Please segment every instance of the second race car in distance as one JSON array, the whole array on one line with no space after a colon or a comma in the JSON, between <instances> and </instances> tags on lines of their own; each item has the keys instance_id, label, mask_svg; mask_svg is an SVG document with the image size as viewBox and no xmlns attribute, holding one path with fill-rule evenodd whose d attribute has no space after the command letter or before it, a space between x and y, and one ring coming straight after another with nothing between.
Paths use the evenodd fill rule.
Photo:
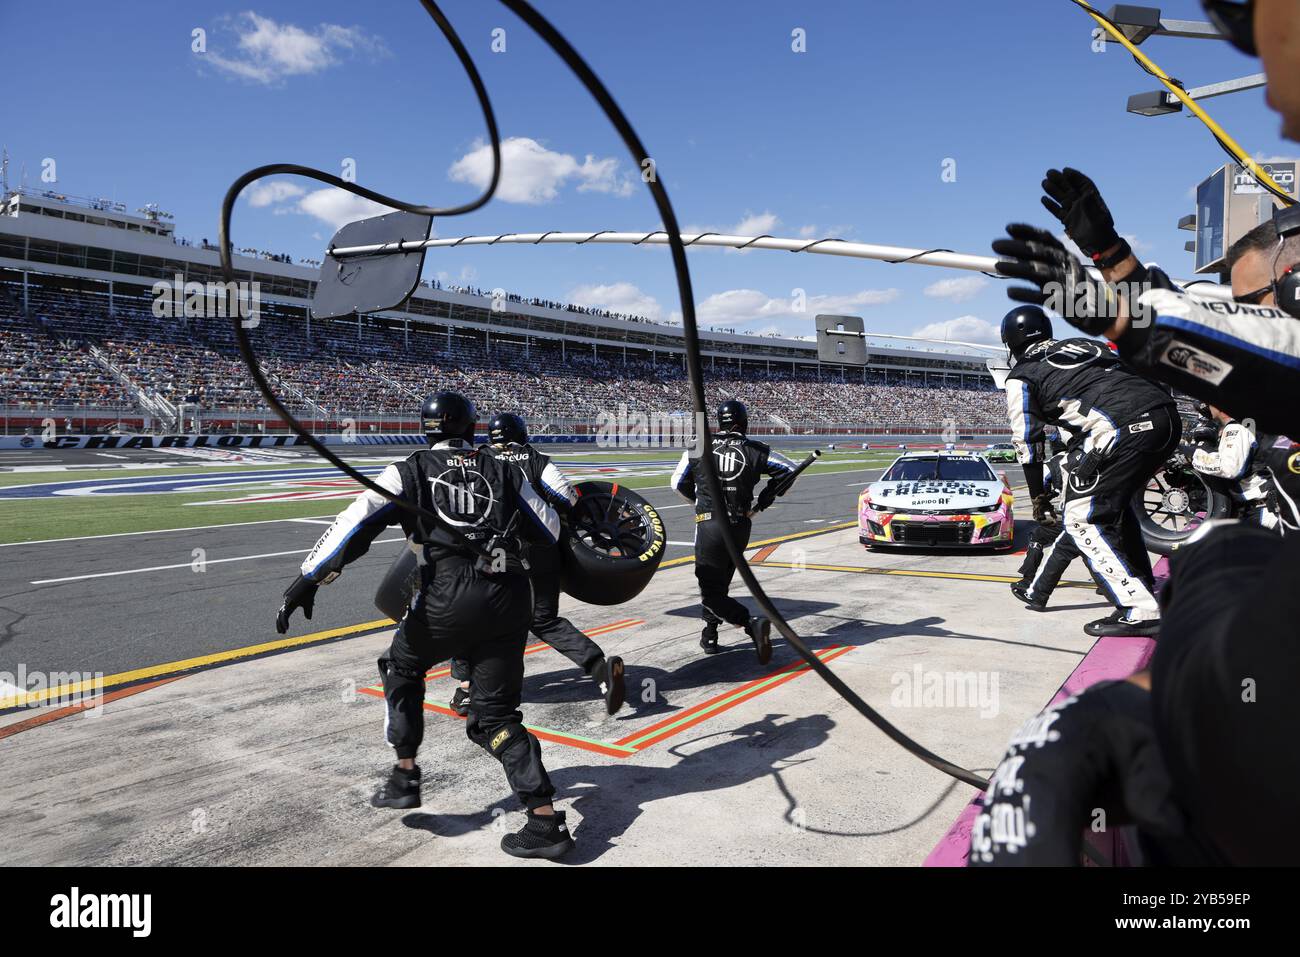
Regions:
<instances>
[{"instance_id":1,"label":"second race car in distance","mask_svg":"<svg viewBox=\"0 0 1300 957\"><path fill-rule=\"evenodd\" d=\"M995 474L985 457L972 452L945 451L907 452L894 461L884 475L861 492L858 505L859 540L866 547L897 545L1011 548L1014 535L1013 494L1005 475Z\"/></svg>"},{"instance_id":2,"label":"second race car in distance","mask_svg":"<svg viewBox=\"0 0 1300 957\"><path fill-rule=\"evenodd\" d=\"M989 462L1010 463L1015 463L1017 459L1015 448L1013 444L1009 442L989 444L984 452L984 456Z\"/></svg>"}]
</instances>

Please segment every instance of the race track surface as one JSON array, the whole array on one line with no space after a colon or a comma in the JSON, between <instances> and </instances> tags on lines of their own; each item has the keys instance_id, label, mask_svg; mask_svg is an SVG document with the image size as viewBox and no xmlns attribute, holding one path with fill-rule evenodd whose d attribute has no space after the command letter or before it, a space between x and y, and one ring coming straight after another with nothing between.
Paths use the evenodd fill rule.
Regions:
<instances>
[{"instance_id":1,"label":"race track surface","mask_svg":"<svg viewBox=\"0 0 1300 957\"><path fill-rule=\"evenodd\" d=\"M366 800L392 758L382 739L383 708L375 666L393 628L371 605L374 587L401 545L397 529L381 535L369 554L319 594L316 615L281 638L272 627L281 592L341 502L322 502L321 518L0 547L0 602L4 616L0 669L104 675L95 696L0 712L0 741L10 773L0 783L0 824L7 836L0 862L14 864L514 864L496 844L523 819L496 763L465 739L462 722L445 708L453 684L440 667L430 673L426 703L424 807L416 812L377 812ZM660 573L637 600L611 609L562 600L562 611L606 650L627 661L628 705L607 717L591 682L546 645L531 645L525 657L524 719L537 736L579 844L569 864L919 864L945 837L975 792L918 762L858 716L776 636L773 661L760 665L741 631L723 629L724 653L707 657L698 650L699 607L692 567L692 509L664 487L642 491L665 517L671 544ZM824 662L900 728L946 758L987 775L1016 727L1048 702L1094 646L1080 626L1108 609L1079 568L1071 570L1048 615L1029 614L1007 593L1019 556L933 549L866 552L850 523L859 489L880 469L810 473L755 525L749 562L797 631ZM204 571L192 568L194 549L204 550Z\"/></svg>"}]
</instances>

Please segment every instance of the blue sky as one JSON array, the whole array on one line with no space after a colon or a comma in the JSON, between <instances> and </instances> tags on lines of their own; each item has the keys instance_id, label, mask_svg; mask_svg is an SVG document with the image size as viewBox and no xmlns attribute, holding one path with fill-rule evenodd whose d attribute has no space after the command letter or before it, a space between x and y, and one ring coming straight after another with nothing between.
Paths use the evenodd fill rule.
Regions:
<instances>
[{"instance_id":1,"label":"blue sky","mask_svg":"<svg viewBox=\"0 0 1300 957\"><path fill-rule=\"evenodd\" d=\"M542 0L538 3L603 77L648 144L682 222L687 226L985 252L1008 220L1053 224L1038 202L1038 183L1049 166L1073 165L1094 176L1140 254L1186 276L1192 264L1176 219L1193 210L1191 186L1224 160L1205 128L1185 115L1143 119L1123 111L1127 95L1157 87L1118 45L1093 53L1090 21L1066 0L942 0L929 4L870 2L631 2L627 0ZM117 198L133 209L150 201L175 214L178 236L215 238L219 201L231 180L253 165L289 161L336 171L351 157L360 183L414 201L446 205L472 197L481 169L483 128L471 90L440 34L416 3L268 2L198 5L145 1L17 4L0 0L15 35L4 52L9 106L0 139L36 186L44 159L54 158L61 192ZM444 4L483 73L512 156L502 197L479 213L435 223L439 236L516 231L654 228L659 224L648 193L614 132L565 67L506 10L487 0L449 0ZM808 335L813 311L861 313L874 331L984 338L1008 306L1001 284L969 273L780 253L698 250L690 258L702 322ZM679 308L666 250L556 246L430 252L426 276L671 318ZM236 211L235 244L318 259L337 222L364 210L308 181L281 178L245 195ZM1221 43L1154 38L1143 49L1189 87L1258 71L1258 64ZM1207 110L1259 157L1293 156L1259 90L1208 101ZM1196 0L1166 0L1165 17L1200 18ZM790 314L795 288L811 297L809 314ZM795 28L806 31L806 53L790 49ZM192 51L194 29L205 30L206 52ZM505 52L491 52L496 29L504 29ZM941 177L947 159L955 160L956 182Z\"/></svg>"}]
</instances>

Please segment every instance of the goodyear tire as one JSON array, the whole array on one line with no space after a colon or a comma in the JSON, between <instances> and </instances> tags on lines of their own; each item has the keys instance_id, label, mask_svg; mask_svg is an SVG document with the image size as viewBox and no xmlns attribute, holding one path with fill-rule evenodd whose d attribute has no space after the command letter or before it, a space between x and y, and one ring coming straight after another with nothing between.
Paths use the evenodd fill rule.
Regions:
<instances>
[{"instance_id":1,"label":"goodyear tire","mask_svg":"<svg viewBox=\"0 0 1300 957\"><path fill-rule=\"evenodd\" d=\"M667 545L665 527L656 510L636 492L608 482L588 481L575 485L579 498L573 509L560 543L561 585L566 594L586 604L615 605L631 600L645 588L659 566Z\"/></svg>"},{"instance_id":2,"label":"goodyear tire","mask_svg":"<svg viewBox=\"0 0 1300 957\"><path fill-rule=\"evenodd\" d=\"M374 601L379 611L396 621L401 621L419 584L420 573L416 554L408 547L404 547L387 572L376 593Z\"/></svg>"},{"instance_id":3,"label":"goodyear tire","mask_svg":"<svg viewBox=\"0 0 1300 957\"><path fill-rule=\"evenodd\" d=\"M1170 555L1188 539L1202 521L1228 517L1232 510L1232 501L1225 484L1216 479L1208 478L1188 467L1168 463L1134 497L1133 503L1137 511L1145 545L1148 551L1164 556Z\"/></svg>"}]
</instances>

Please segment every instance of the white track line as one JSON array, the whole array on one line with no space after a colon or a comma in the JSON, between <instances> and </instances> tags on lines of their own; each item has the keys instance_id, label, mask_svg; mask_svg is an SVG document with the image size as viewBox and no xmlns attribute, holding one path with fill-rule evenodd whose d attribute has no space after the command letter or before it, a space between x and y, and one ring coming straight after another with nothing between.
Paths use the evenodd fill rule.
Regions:
<instances>
[{"instance_id":1,"label":"white track line","mask_svg":"<svg viewBox=\"0 0 1300 957\"><path fill-rule=\"evenodd\" d=\"M303 519L284 518L278 519L218 524L167 529L149 530L75 537L7 543L0 543L0 548L102 539L107 538L150 535L178 532L249 526L254 525L303 521ZM314 516L314 518L332 521L333 516Z\"/></svg>"},{"instance_id":2,"label":"white track line","mask_svg":"<svg viewBox=\"0 0 1300 957\"><path fill-rule=\"evenodd\" d=\"M152 535L176 532L199 531L214 529L239 527L288 522L301 522L315 520L333 521L334 515L323 515L299 519L288 518L162 529L27 541L23 542L0 543L0 548L94 540L110 538ZM829 477L837 475L882 470L878 468L874 469L839 470L823 473L809 473L807 477ZM677 508L692 507L694 503L681 503L663 506L653 506L660 511ZM673 492L666 488L651 487L640 489L632 489L643 494L647 492Z\"/></svg>"},{"instance_id":3,"label":"white track line","mask_svg":"<svg viewBox=\"0 0 1300 957\"><path fill-rule=\"evenodd\" d=\"M77 581L184 568L190 568L194 565L193 561L168 565L67 577L32 581L29 584L38 585ZM206 559L201 564L206 565L253 560L265 558L308 553L311 549L294 550L218 559ZM404 543L406 538L376 540L371 544Z\"/></svg>"}]
</instances>

